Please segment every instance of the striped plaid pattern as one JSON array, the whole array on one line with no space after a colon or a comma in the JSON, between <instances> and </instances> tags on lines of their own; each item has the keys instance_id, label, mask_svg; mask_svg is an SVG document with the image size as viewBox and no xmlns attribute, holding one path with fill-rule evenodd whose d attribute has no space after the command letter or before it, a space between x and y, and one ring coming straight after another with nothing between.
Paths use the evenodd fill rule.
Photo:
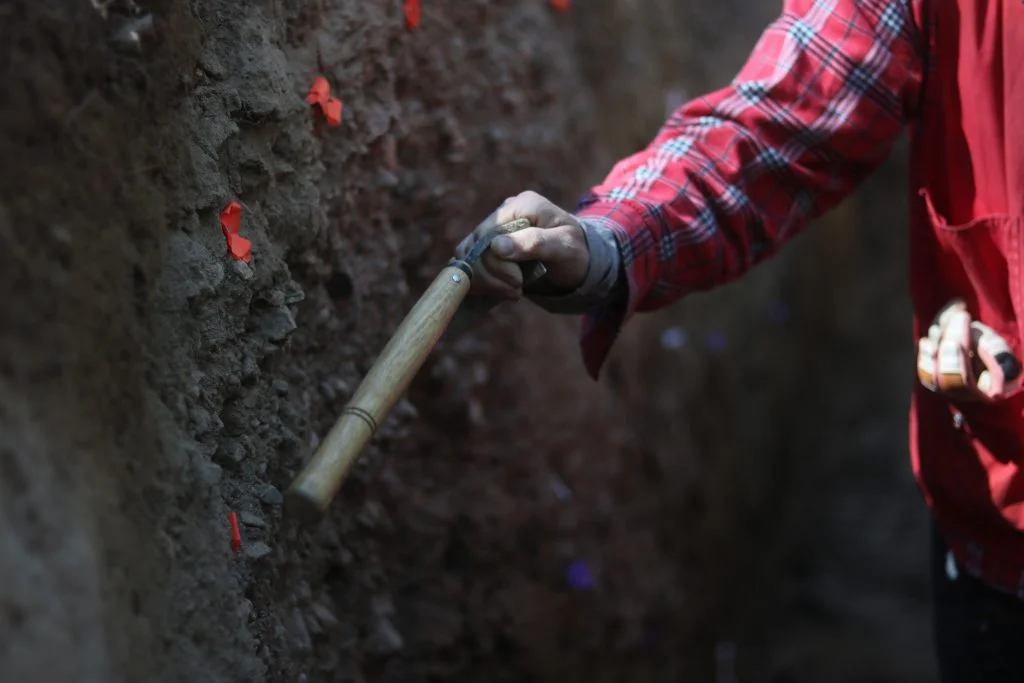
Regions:
<instances>
[{"instance_id":1,"label":"striped plaid pattern","mask_svg":"<svg viewBox=\"0 0 1024 683\"><path fill-rule=\"evenodd\" d=\"M781 16L766 29L744 67L729 86L686 104L673 113L647 148L619 162L604 181L582 199L576 213L613 230L621 251L628 290L584 318L582 345L586 368L595 378L621 327L636 312L662 308L687 294L729 282L772 254L813 219L838 203L883 162L905 125L914 116L922 79L923 49L910 0L785 0Z\"/></svg>"}]
</instances>

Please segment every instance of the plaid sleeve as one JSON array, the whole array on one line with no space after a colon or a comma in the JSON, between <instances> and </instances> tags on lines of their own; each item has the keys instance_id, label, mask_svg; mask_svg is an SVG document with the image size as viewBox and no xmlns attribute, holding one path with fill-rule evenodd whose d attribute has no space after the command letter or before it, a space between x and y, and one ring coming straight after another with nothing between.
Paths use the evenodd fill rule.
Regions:
<instances>
[{"instance_id":1,"label":"plaid sleeve","mask_svg":"<svg viewBox=\"0 0 1024 683\"><path fill-rule=\"evenodd\" d=\"M613 299L584 317L582 346L586 368L595 378L622 325L636 312L662 308L690 292L704 290L731 281L773 253L812 220L839 202L884 161L915 109L922 79L922 55L910 0L785 0L782 15L765 30L746 64L729 86L684 105L673 113L647 148L619 162L604 181L584 197L576 213L613 231L619 245L626 284L619 299Z\"/></svg>"}]
</instances>

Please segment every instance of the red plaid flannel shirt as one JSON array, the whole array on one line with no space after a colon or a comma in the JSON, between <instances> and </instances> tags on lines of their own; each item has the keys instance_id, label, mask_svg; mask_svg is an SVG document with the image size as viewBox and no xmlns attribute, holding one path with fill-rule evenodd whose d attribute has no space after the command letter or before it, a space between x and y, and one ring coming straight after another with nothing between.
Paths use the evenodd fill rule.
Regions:
<instances>
[{"instance_id":1,"label":"red plaid flannel shirt","mask_svg":"<svg viewBox=\"0 0 1024 683\"><path fill-rule=\"evenodd\" d=\"M914 116L922 78L924 50L911 4L921 0L785 0L782 15L765 30L748 61L730 86L686 104L673 113L647 148L619 162L606 179L582 199L577 214L612 229L618 242L628 289L584 318L582 345L585 364L595 378L622 325L636 312L654 310L672 303L687 294L729 282L772 254L813 219L837 204L885 160L908 120Z\"/></svg>"}]
</instances>

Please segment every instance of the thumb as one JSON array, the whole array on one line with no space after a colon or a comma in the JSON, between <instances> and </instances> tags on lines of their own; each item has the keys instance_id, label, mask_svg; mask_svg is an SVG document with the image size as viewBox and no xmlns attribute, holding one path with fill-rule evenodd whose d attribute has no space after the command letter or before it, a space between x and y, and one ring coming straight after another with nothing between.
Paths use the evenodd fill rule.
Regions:
<instances>
[{"instance_id":1,"label":"thumb","mask_svg":"<svg viewBox=\"0 0 1024 683\"><path fill-rule=\"evenodd\" d=\"M504 235L494 238L489 247L491 251L501 258L509 260L513 259L517 250L517 246L515 242L510 236Z\"/></svg>"},{"instance_id":2,"label":"thumb","mask_svg":"<svg viewBox=\"0 0 1024 683\"><path fill-rule=\"evenodd\" d=\"M497 236L492 242L489 248L499 257L507 260L520 261L532 260L547 261L560 261L573 249L573 226L566 225L548 229L530 227L508 235Z\"/></svg>"}]
</instances>

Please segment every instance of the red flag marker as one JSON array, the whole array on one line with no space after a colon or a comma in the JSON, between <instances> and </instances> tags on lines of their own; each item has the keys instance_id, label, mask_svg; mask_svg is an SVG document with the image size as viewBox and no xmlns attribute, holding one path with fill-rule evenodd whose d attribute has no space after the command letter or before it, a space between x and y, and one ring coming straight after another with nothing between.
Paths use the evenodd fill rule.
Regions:
<instances>
[{"instance_id":1,"label":"red flag marker","mask_svg":"<svg viewBox=\"0 0 1024 683\"><path fill-rule=\"evenodd\" d=\"M236 555L241 546L241 537L236 512L230 511L228 517L231 529L231 547L234 554Z\"/></svg>"},{"instance_id":2,"label":"red flag marker","mask_svg":"<svg viewBox=\"0 0 1024 683\"><path fill-rule=\"evenodd\" d=\"M318 76L314 81L307 95L306 102L311 105L322 105L326 102L330 92L330 87L327 79L322 76Z\"/></svg>"},{"instance_id":3,"label":"red flag marker","mask_svg":"<svg viewBox=\"0 0 1024 683\"><path fill-rule=\"evenodd\" d=\"M336 127L340 125L343 108L343 103L338 99L334 97L328 97L321 107L324 117L330 125Z\"/></svg>"},{"instance_id":4,"label":"red flag marker","mask_svg":"<svg viewBox=\"0 0 1024 683\"><path fill-rule=\"evenodd\" d=\"M415 30L419 26L421 18L421 11L420 0L405 0L404 7L404 11L406 26L411 30Z\"/></svg>"},{"instance_id":5,"label":"red flag marker","mask_svg":"<svg viewBox=\"0 0 1024 683\"><path fill-rule=\"evenodd\" d=\"M230 202L222 211L220 215L220 222L230 255L236 260L241 260L248 263L251 259L251 241L239 235L242 206L237 202Z\"/></svg>"},{"instance_id":6,"label":"red flag marker","mask_svg":"<svg viewBox=\"0 0 1024 683\"><path fill-rule=\"evenodd\" d=\"M329 82L322 76L318 76L314 81L307 95L306 102L312 106L317 106L330 126L335 127L340 126L343 105L340 99L331 96Z\"/></svg>"},{"instance_id":7,"label":"red flag marker","mask_svg":"<svg viewBox=\"0 0 1024 683\"><path fill-rule=\"evenodd\" d=\"M251 262L251 241L239 235L230 235L227 239L228 248L229 252L233 259L247 262Z\"/></svg>"},{"instance_id":8,"label":"red flag marker","mask_svg":"<svg viewBox=\"0 0 1024 683\"><path fill-rule=\"evenodd\" d=\"M225 237L232 234L238 234L240 229L241 205L237 202L230 202L222 211L220 215L220 223Z\"/></svg>"}]
</instances>

